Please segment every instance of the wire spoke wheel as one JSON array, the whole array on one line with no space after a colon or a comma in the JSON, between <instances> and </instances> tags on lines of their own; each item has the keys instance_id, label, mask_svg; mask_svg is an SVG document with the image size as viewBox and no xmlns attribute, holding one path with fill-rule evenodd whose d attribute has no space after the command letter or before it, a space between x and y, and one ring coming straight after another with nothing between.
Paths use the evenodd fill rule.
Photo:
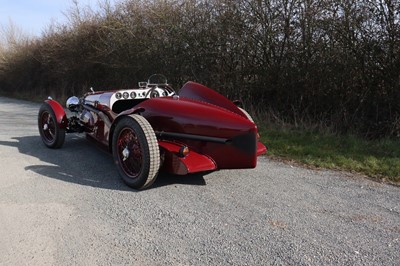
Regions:
<instances>
[{"instance_id":1,"label":"wire spoke wheel","mask_svg":"<svg viewBox=\"0 0 400 266\"><path fill-rule=\"evenodd\" d=\"M43 142L47 147L52 148L59 148L63 145L65 138L65 129L62 129L58 126L55 114L49 104L45 103L41 106L39 111L38 120L38 126L39 132Z\"/></svg>"},{"instance_id":2,"label":"wire spoke wheel","mask_svg":"<svg viewBox=\"0 0 400 266\"><path fill-rule=\"evenodd\" d=\"M120 133L118 137L118 160L126 175L132 178L136 178L140 173L142 169L143 163L143 155L140 143L136 134L132 129L128 127L123 129Z\"/></svg>"},{"instance_id":3,"label":"wire spoke wheel","mask_svg":"<svg viewBox=\"0 0 400 266\"><path fill-rule=\"evenodd\" d=\"M112 149L114 160L120 175L125 183L129 186L136 189L143 189L149 187L156 179L160 165L160 156L158 144L155 134L151 126L146 119L138 115L131 115L121 118L116 124L112 139Z\"/></svg>"},{"instance_id":4,"label":"wire spoke wheel","mask_svg":"<svg viewBox=\"0 0 400 266\"><path fill-rule=\"evenodd\" d=\"M54 142L55 134L55 122L52 118L49 112L45 111L41 114L40 122L41 120L40 125L43 131L43 137L45 140L45 141L49 143Z\"/></svg>"}]
</instances>

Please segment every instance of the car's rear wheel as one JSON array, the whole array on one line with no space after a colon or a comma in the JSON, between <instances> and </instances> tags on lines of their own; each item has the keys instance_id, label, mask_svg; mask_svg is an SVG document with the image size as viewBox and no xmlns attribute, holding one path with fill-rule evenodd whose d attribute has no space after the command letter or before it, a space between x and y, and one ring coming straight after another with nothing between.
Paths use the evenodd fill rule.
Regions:
<instances>
[{"instance_id":1,"label":"car's rear wheel","mask_svg":"<svg viewBox=\"0 0 400 266\"><path fill-rule=\"evenodd\" d=\"M122 118L117 124L113 134L112 145L113 157L123 181L129 186L136 189L144 189L150 186L156 179L160 165L160 155L158 143L154 132L151 126L145 118L139 115L131 115Z\"/></svg>"},{"instance_id":2,"label":"car's rear wheel","mask_svg":"<svg viewBox=\"0 0 400 266\"><path fill-rule=\"evenodd\" d=\"M41 138L43 142L47 147L57 149L55 148L60 148L64 144L66 131L58 126L55 114L52 108L45 102L40 108L38 116L38 127Z\"/></svg>"}]
</instances>

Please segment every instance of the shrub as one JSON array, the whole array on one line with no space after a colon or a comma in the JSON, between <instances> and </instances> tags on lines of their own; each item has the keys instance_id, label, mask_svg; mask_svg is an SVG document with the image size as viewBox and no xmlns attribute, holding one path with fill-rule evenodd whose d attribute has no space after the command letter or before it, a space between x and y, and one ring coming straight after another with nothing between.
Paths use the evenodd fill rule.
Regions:
<instances>
[{"instance_id":1,"label":"shrub","mask_svg":"<svg viewBox=\"0 0 400 266\"><path fill-rule=\"evenodd\" d=\"M22 41L4 58L4 45L0 51L0 84L3 91L14 92L54 93L60 95L78 94L92 86L98 89L133 87L136 82L144 80L152 73L164 73L177 88L189 79L206 84L232 98L239 98L247 105L262 112L269 110L279 119L291 124L306 123L323 124L337 132L353 132L367 137L400 136L400 2L392 0L384 1L369 0L365 1L295 0L232 1L226 0L162 0L142 1L126 0L111 8L105 1L97 11L76 6L67 12L69 21L66 25L51 25L38 40Z\"/></svg>"}]
</instances>

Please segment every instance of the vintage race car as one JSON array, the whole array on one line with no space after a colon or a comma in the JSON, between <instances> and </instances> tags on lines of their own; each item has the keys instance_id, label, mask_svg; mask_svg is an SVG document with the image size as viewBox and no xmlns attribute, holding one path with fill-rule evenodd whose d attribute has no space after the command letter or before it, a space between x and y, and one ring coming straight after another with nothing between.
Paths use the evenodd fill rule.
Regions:
<instances>
[{"instance_id":1,"label":"vintage race car","mask_svg":"<svg viewBox=\"0 0 400 266\"><path fill-rule=\"evenodd\" d=\"M209 88L194 82L188 82L176 93L163 76L158 74L150 77L148 82L139 82L139 88L96 92L92 90L80 98L73 96L67 100L68 116L61 104L49 97L40 108L38 118L38 127L42 141L48 148L59 148L63 145L66 133L76 132L83 133L105 147L111 152L120 175L125 183L132 188L141 189L149 187L155 180L159 171L180 175L224 169L256 168L257 157L268 150L259 140L258 129L248 113L220 94Z\"/></svg>"}]
</instances>

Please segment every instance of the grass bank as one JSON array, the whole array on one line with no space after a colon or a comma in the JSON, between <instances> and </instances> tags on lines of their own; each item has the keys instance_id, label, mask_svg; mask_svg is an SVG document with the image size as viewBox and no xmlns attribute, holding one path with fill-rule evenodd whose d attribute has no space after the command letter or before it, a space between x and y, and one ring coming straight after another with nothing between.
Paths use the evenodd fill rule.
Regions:
<instances>
[{"instance_id":1,"label":"grass bank","mask_svg":"<svg viewBox=\"0 0 400 266\"><path fill-rule=\"evenodd\" d=\"M400 141L387 139L379 140L366 140L351 135L345 136L338 136L330 134L324 134L311 132L304 130L283 129L276 127L266 129L261 126L260 131L262 136L262 140L269 148L268 154L273 157L286 160L293 160L299 163L312 166L330 169L335 169L356 172L375 178L382 180L389 180L400 185Z\"/></svg>"}]
</instances>

